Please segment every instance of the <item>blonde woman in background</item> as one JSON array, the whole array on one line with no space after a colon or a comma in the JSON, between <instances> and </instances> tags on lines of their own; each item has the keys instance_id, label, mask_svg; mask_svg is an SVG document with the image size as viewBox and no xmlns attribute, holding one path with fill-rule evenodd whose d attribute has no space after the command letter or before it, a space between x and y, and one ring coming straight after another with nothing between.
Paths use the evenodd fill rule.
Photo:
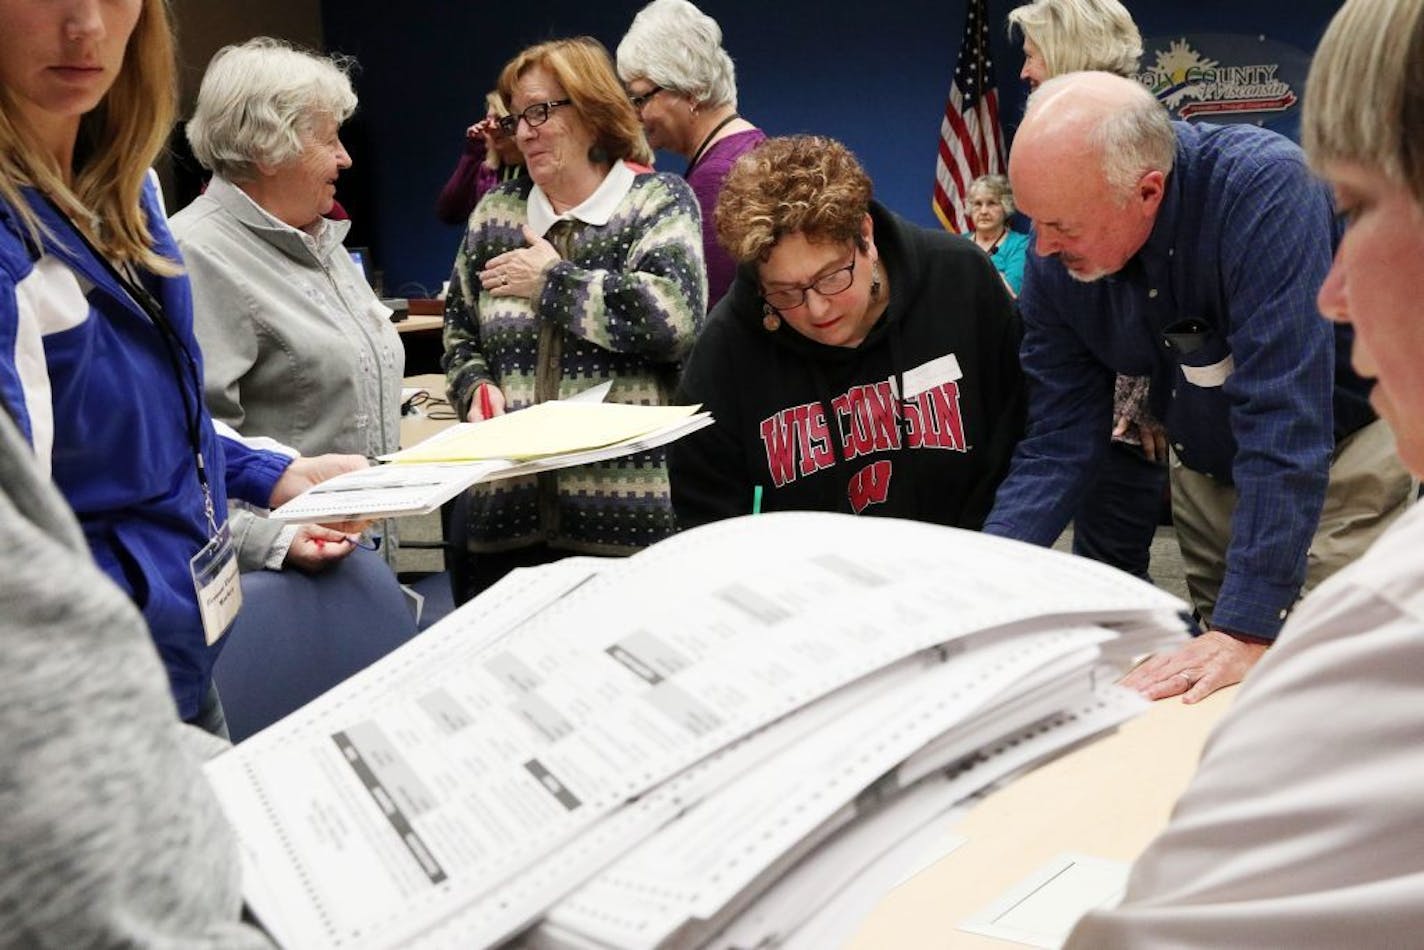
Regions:
<instances>
[{"instance_id":1,"label":"blonde woman in background","mask_svg":"<svg viewBox=\"0 0 1424 950\"><path fill-rule=\"evenodd\" d=\"M1136 74L1143 49L1141 35L1128 10L1116 0L1036 0L1011 11L1008 16L1010 37L1017 31L1023 36L1024 65L1019 76L1033 89L1047 79L1063 73L1086 70L1104 71L1130 78Z\"/></svg>"}]
</instances>

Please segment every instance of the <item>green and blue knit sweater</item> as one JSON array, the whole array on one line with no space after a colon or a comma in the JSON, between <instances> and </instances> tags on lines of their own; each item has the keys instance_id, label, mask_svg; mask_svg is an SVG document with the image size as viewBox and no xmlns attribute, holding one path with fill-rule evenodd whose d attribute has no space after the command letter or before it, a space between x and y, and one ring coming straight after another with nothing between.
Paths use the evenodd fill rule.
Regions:
<instances>
[{"instance_id":1,"label":"green and blue knit sweater","mask_svg":"<svg viewBox=\"0 0 1424 950\"><path fill-rule=\"evenodd\" d=\"M680 366L705 318L706 279L698 204L684 180L669 174L641 173L605 226L562 220L545 235L562 257L549 271L537 300L488 294L478 279L488 259L527 245L523 235L532 183L527 178L508 182L488 192L475 211L457 255L446 300L443 366L451 402L463 420L477 386L484 381L500 385L509 412L551 399L566 398L607 380L614 381L608 401L644 405L667 404ZM675 528L663 449L609 461L475 487L470 515L469 550L507 551L539 542L576 553L629 554L671 534Z\"/></svg>"}]
</instances>

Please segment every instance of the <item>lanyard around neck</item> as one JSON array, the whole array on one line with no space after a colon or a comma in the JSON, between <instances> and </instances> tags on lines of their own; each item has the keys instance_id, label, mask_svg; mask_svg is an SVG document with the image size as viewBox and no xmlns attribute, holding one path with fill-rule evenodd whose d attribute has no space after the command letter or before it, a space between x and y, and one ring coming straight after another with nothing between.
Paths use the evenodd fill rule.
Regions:
<instances>
[{"instance_id":1,"label":"lanyard around neck","mask_svg":"<svg viewBox=\"0 0 1424 950\"><path fill-rule=\"evenodd\" d=\"M684 178L693 171L719 131L740 117L735 111L716 125L712 129L702 141L693 155L684 174Z\"/></svg>"},{"instance_id":2,"label":"lanyard around neck","mask_svg":"<svg viewBox=\"0 0 1424 950\"><path fill-rule=\"evenodd\" d=\"M170 366L183 401L186 435L195 460L198 480L204 497L204 510L210 531L215 535L217 531L215 506L201 448L202 391L201 374L196 359L169 319L162 304L142 283L135 274L131 275L120 270L47 195L47 202L59 218L65 222L92 256L150 319L163 342ZM183 367L187 367L186 380Z\"/></svg>"}]
</instances>

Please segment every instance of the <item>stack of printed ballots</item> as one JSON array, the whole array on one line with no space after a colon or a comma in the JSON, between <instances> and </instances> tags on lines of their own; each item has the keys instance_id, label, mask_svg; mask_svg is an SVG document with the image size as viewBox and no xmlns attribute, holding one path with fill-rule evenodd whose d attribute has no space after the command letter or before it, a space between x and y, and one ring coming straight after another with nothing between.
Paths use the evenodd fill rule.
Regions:
<instances>
[{"instance_id":1,"label":"stack of printed ballots","mask_svg":"<svg viewBox=\"0 0 1424 950\"><path fill-rule=\"evenodd\" d=\"M386 659L210 764L209 775L243 843L247 901L280 942L291 947L477 947L512 941L531 946L648 947L820 945L838 935L824 913L853 905L959 801L1140 711L1144 703L1112 684L1132 657L1182 638L1179 600L1091 561L973 533L905 521L810 512L740 518L684 533L621 562L571 560L507 579Z\"/></svg>"},{"instance_id":2,"label":"stack of printed ballots","mask_svg":"<svg viewBox=\"0 0 1424 950\"><path fill-rule=\"evenodd\" d=\"M693 406L645 406L601 402L611 384L603 384L571 399L546 402L477 423L459 423L410 448L381 458L384 464L338 476L313 487L270 513L271 519L288 522L314 522L424 514L476 483L603 461L659 447L712 423L711 415Z\"/></svg>"}]
</instances>

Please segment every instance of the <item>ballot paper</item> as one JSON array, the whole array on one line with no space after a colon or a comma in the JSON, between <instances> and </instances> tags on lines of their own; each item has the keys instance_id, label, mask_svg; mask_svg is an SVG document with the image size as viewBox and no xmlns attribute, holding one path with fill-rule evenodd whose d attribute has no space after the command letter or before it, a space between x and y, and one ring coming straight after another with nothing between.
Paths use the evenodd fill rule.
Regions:
<instances>
[{"instance_id":1,"label":"ballot paper","mask_svg":"<svg viewBox=\"0 0 1424 950\"><path fill-rule=\"evenodd\" d=\"M1049 730L1044 724L1063 719L1064 711L1094 704L1089 672L1108 631L1089 627L1022 636L966 650L917 674L894 691L860 703L840 729L825 729L738 779L616 862L551 910L536 935L537 946L646 948L697 946L712 938L763 891L813 849L927 777L965 763L1031 727L1057 738L1059 743L1040 742L1039 756L1077 741L1082 733L1072 729ZM980 768L977 782L960 782L961 797L977 790L1003 773ZM1139 697L1117 701L1117 708L1139 712L1147 705Z\"/></svg>"},{"instance_id":2,"label":"ballot paper","mask_svg":"<svg viewBox=\"0 0 1424 950\"><path fill-rule=\"evenodd\" d=\"M315 522L379 518L428 513L470 486L507 467L506 463L492 461L477 463L434 463L406 466L378 465L345 473L316 485L271 512L267 517L282 522Z\"/></svg>"},{"instance_id":3,"label":"ballot paper","mask_svg":"<svg viewBox=\"0 0 1424 950\"><path fill-rule=\"evenodd\" d=\"M1081 682L1101 648L1103 622L1159 631L1176 629L1182 604L1166 593L1101 565L1006 540L919 523L816 513L781 513L721 522L673 537L531 607L512 589L480 597L380 663L210 763L207 771L241 842L246 879L265 883L246 894L254 910L285 945L305 947L485 946L513 936L690 809L748 781L749 802L776 784L747 778L786 750L839 740L846 760L864 750L878 759L846 774L847 789L909 764L908 776L933 768L915 756L962 727L958 742L940 746L941 756L959 755L987 734L970 714L1002 711L1011 692L1042 699L1056 672ZM884 723L911 697L931 705L930 720L888 743L834 708L874 703ZM804 840L820 841L845 806L813 803L797 817ZM909 671L963 679L944 706ZM751 893L730 877L723 892Z\"/></svg>"},{"instance_id":4,"label":"ballot paper","mask_svg":"<svg viewBox=\"0 0 1424 950\"><path fill-rule=\"evenodd\" d=\"M599 462L660 447L712 423L711 414L691 412L691 407L672 407L690 411L673 414L666 423L611 444L602 444L603 432L593 434L589 447L522 461L499 459L476 461L416 461L403 453L388 457L394 462L346 473L314 486L268 515L275 521L309 523L427 514L476 483ZM462 451L439 448L448 441L460 442L462 433L494 424L486 422L458 424L437 434L409 450L431 458L460 455ZM605 403L598 410L613 408ZM622 407L644 409L657 407Z\"/></svg>"},{"instance_id":5,"label":"ballot paper","mask_svg":"<svg viewBox=\"0 0 1424 950\"><path fill-rule=\"evenodd\" d=\"M1089 699L986 746L972 756L926 777L826 843L775 881L725 929L706 944L715 950L776 945L786 950L812 950L845 944L863 924L864 918L891 888L950 853L963 839L952 831L979 795L997 783L1114 727L1143 711L1145 703L1136 693L1106 686Z\"/></svg>"},{"instance_id":6,"label":"ballot paper","mask_svg":"<svg viewBox=\"0 0 1424 950\"><path fill-rule=\"evenodd\" d=\"M717 931L766 872L781 869L899 789L898 763L964 722L993 699L1045 673L1050 680L1075 670L1083 683L1105 632L1087 628L1012 638L964 652L919 673L910 682L851 711L836 728L827 728L756 768L647 841L553 909L548 918L556 927L591 937L594 944L632 948L697 945ZM970 743L944 756L953 761L973 752L981 743ZM1041 712L1024 707L1027 722L1041 718ZM1026 726L1022 719L1003 733Z\"/></svg>"}]
</instances>

